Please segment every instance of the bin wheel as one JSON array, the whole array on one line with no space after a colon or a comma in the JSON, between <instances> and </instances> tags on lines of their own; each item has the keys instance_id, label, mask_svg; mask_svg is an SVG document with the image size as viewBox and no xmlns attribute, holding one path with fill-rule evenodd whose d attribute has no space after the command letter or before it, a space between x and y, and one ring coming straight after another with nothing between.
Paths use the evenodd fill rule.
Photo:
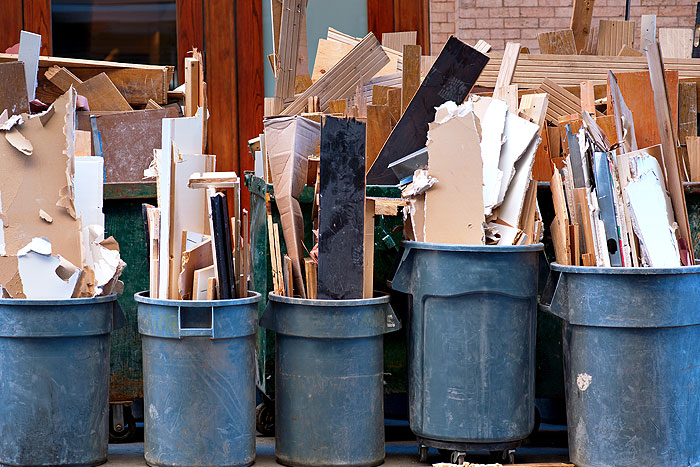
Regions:
<instances>
[{"instance_id":1,"label":"bin wheel","mask_svg":"<svg viewBox=\"0 0 700 467\"><path fill-rule=\"evenodd\" d=\"M117 404L110 404L109 417L109 443L125 443L129 442L134 438L136 431L136 424L129 405ZM114 410L122 410L122 423L114 423Z\"/></svg>"},{"instance_id":2,"label":"bin wheel","mask_svg":"<svg viewBox=\"0 0 700 467\"><path fill-rule=\"evenodd\" d=\"M418 458L420 463L427 463L428 461L428 453L429 447L424 445L420 445L418 449Z\"/></svg>"},{"instance_id":3,"label":"bin wheel","mask_svg":"<svg viewBox=\"0 0 700 467\"><path fill-rule=\"evenodd\" d=\"M502 452L501 460L502 459L504 463L509 464L515 464L515 450L511 449L507 449Z\"/></svg>"},{"instance_id":4,"label":"bin wheel","mask_svg":"<svg viewBox=\"0 0 700 467\"><path fill-rule=\"evenodd\" d=\"M275 431L274 420L274 412L266 403L260 403L256 408L256 428L262 435L267 437L274 436Z\"/></svg>"},{"instance_id":5,"label":"bin wheel","mask_svg":"<svg viewBox=\"0 0 700 467\"><path fill-rule=\"evenodd\" d=\"M466 454L465 452L457 451L453 451L451 455L451 463L454 464L460 465L464 463L465 462Z\"/></svg>"}]
</instances>

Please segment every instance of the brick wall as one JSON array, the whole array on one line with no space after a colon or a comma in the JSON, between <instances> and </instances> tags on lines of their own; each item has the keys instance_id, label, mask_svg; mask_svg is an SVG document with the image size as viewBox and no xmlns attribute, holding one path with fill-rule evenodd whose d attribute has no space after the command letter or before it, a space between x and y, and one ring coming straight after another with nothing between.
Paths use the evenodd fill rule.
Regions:
<instances>
[{"instance_id":1,"label":"brick wall","mask_svg":"<svg viewBox=\"0 0 700 467\"><path fill-rule=\"evenodd\" d=\"M438 54L447 38L453 34L471 45L481 38L490 43L495 51L502 51L507 41L516 41L529 48L533 52L538 52L537 33L569 27L573 0L430 0L431 54ZM631 0L631 18L639 29L641 15L652 14L657 15L657 27L694 27L697 0ZM596 28L600 19L624 19L626 0L595 0L593 14L592 26ZM635 40L639 41L639 31Z\"/></svg>"}]
</instances>

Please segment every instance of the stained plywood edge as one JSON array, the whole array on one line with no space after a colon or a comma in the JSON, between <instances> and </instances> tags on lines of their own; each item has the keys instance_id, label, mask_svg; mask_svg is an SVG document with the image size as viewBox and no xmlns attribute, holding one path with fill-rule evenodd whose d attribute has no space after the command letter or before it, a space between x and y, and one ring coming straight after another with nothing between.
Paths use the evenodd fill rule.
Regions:
<instances>
[{"instance_id":1,"label":"stained plywood edge","mask_svg":"<svg viewBox=\"0 0 700 467\"><path fill-rule=\"evenodd\" d=\"M572 29L563 29L554 31L538 33L537 37L541 55L542 54L552 54L573 55L577 55L577 49Z\"/></svg>"},{"instance_id":2,"label":"stained plywood edge","mask_svg":"<svg viewBox=\"0 0 700 467\"><path fill-rule=\"evenodd\" d=\"M346 99L353 95L358 84L369 79L389 62L389 58L384 52L373 34L370 33L324 75L281 112L282 115L295 115L301 113L304 109L310 96L318 96L321 110L325 112L329 110L328 102L332 100Z\"/></svg>"}]
</instances>

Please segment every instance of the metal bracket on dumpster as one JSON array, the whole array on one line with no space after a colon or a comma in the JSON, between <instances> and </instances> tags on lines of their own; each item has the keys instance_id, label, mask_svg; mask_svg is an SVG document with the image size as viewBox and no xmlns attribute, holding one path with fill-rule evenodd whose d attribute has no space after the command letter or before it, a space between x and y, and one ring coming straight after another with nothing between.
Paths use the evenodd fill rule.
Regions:
<instances>
[{"instance_id":1,"label":"metal bracket on dumpster","mask_svg":"<svg viewBox=\"0 0 700 467\"><path fill-rule=\"evenodd\" d=\"M178 306L178 323L179 337L207 337L214 338L214 307L186 307Z\"/></svg>"}]
</instances>

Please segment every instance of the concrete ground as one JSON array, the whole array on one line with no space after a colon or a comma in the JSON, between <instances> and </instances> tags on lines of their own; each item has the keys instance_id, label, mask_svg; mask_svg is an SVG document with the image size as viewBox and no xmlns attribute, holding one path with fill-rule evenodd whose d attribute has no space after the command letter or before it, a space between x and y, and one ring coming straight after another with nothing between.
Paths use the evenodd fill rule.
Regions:
<instances>
[{"instance_id":1,"label":"concrete ground","mask_svg":"<svg viewBox=\"0 0 700 467\"><path fill-rule=\"evenodd\" d=\"M543 426L537 436L516 451L515 463L546 462L566 462L568 458L568 450L561 446L566 434L564 427ZM400 425L398 426L387 426L386 436L387 440L385 466L426 466L417 461L417 445L408 427ZM141 441L127 444L110 444L109 449L109 460L106 465L111 467L146 466L143 456L144 445ZM278 466L275 460L274 451L274 438L258 435L256 444L257 454L255 467L267 467ZM467 461L478 463L485 463L494 462L489 455L475 453L467 456ZM441 457L437 450L431 448L429 461L433 463L450 461Z\"/></svg>"}]
</instances>

